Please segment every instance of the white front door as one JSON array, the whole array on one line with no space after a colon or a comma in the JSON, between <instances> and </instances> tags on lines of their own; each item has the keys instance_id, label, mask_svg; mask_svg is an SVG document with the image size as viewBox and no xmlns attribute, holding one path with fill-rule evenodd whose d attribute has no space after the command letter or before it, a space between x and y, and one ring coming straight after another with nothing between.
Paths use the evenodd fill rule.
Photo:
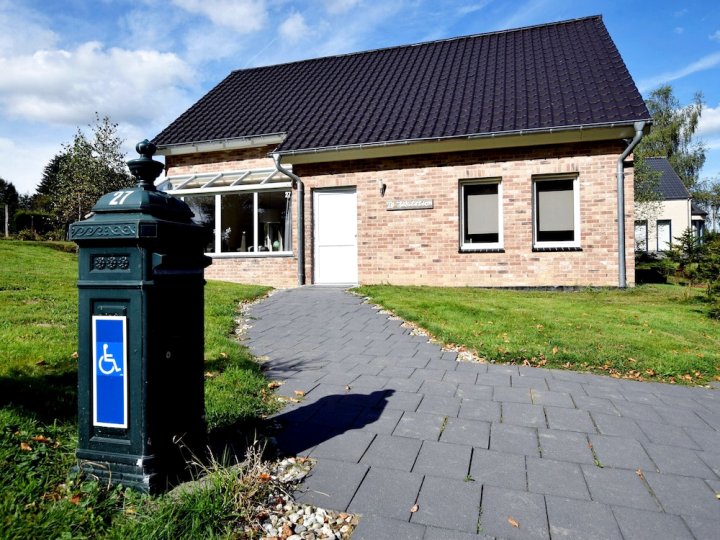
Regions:
<instances>
[{"instance_id":1,"label":"white front door","mask_svg":"<svg viewBox=\"0 0 720 540\"><path fill-rule=\"evenodd\" d=\"M314 192L314 284L356 284L358 280L357 259L357 199L355 189L349 190L319 190Z\"/></svg>"}]
</instances>

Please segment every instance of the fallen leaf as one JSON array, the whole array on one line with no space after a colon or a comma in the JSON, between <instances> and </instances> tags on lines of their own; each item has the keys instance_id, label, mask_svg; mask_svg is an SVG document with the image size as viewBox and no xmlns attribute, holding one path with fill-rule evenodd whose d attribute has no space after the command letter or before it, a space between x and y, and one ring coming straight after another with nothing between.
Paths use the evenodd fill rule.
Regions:
<instances>
[{"instance_id":1,"label":"fallen leaf","mask_svg":"<svg viewBox=\"0 0 720 540\"><path fill-rule=\"evenodd\" d=\"M508 517L507 520L508 522L512 527L519 528L519 523L514 518L510 517Z\"/></svg>"},{"instance_id":2,"label":"fallen leaf","mask_svg":"<svg viewBox=\"0 0 720 540\"><path fill-rule=\"evenodd\" d=\"M223 352L220 353L221 358L225 359L229 357L228 356L227 353Z\"/></svg>"},{"instance_id":3,"label":"fallen leaf","mask_svg":"<svg viewBox=\"0 0 720 540\"><path fill-rule=\"evenodd\" d=\"M39 366L43 366L47 365L47 362L45 360L41 359L36 362L35 365Z\"/></svg>"},{"instance_id":4,"label":"fallen leaf","mask_svg":"<svg viewBox=\"0 0 720 540\"><path fill-rule=\"evenodd\" d=\"M716 493L716 499L720 500L720 493Z\"/></svg>"},{"instance_id":5,"label":"fallen leaf","mask_svg":"<svg viewBox=\"0 0 720 540\"><path fill-rule=\"evenodd\" d=\"M641 469L637 469L636 472L637 475L643 480L645 479L644 475Z\"/></svg>"},{"instance_id":6,"label":"fallen leaf","mask_svg":"<svg viewBox=\"0 0 720 540\"><path fill-rule=\"evenodd\" d=\"M206 377L204 378L214 378L216 375L216 373L212 372L205 372L204 376Z\"/></svg>"},{"instance_id":7,"label":"fallen leaf","mask_svg":"<svg viewBox=\"0 0 720 540\"><path fill-rule=\"evenodd\" d=\"M70 500L71 503L75 505L77 505L79 504L81 500L81 496L79 494L75 494L77 495L72 496Z\"/></svg>"},{"instance_id":8,"label":"fallen leaf","mask_svg":"<svg viewBox=\"0 0 720 540\"><path fill-rule=\"evenodd\" d=\"M78 352L74 352L73 354L72 352L71 358L76 359L80 356L79 355Z\"/></svg>"},{"instance_id":9,"label":"fallen leaf","mask_svg":"<svg viewBox=\"0 0 720 540\"><path fill-rule=\"evenodd\" d=\"M273 389L280 387L282 384L281 382L277 381L273 381L267 384L268 388Z\"/></svg>"},{"instance_id":10,"label":"fallen leaf","mask_svg":"<svg viewBox=\"0 0 720 540\"><path fill-rule=\"evenodd\" d=\"M351 386L350 385L346 385L345 388L346 391L350 391L351 390Z\"/></svg>"},{"instance_id":11,"label":"fallen leaf","mask_svg":"<svg viewBox=\"0 0 720 540\"><path fill-rule=\"evenodd\" d=\"M411 513L414 513L418 511L419 509L419 507L416 503L410 510Z\"/></svg>"},{"instance_id":12,"label":"fallen leaf","mask_svg":"<svg viewBox=\"0 0 720 540\"><path fill-rule=\"evenodd\" d=\"M299 397L303 397L305 394L305 392L300 390L296 390L295 389L294 394Z\"/></svg>"},{"instance_id":13,"label":"fallen leaf","mask_svg":"<svg viewBox=\"0 0 720 540\"><path fill-rule=\"evenodd\" d=\"M559 350L557 346L554 346L552 350L552 354L555 355L557 354Z\"/></svg>"},{"instance_id":14,"label":"fallen leaf","mask_svg":"<svg viewBox=\"0 0 720 540\"><path fill-rule=\"evenodd\" d=\"M27 452L32 451L32 447L28 444L24 442L21 442L20 445L20 449Z\"/></svg>"},{"instance_id":15,"label":"fallen leaf","mask_svg":"<svg viewBox=\"0 0 720 540\"><path fill-rule=\"evenodd\" d=\"M37 436L32 437L32 440L37 442L44 443L50 443L53 441L45 436L39 435Z\"/></svg>"},{"instance_id":16,"label":"fallen leaf","mask_svg":"<svg viewBox=\"0 0 720 540\"><path fill-rule=\"evenodd\" d=\"M261 473L259 476L259 480L262 482L268 482L271 478L271 476L267 473Z\"/></svg>"}]
</instances>

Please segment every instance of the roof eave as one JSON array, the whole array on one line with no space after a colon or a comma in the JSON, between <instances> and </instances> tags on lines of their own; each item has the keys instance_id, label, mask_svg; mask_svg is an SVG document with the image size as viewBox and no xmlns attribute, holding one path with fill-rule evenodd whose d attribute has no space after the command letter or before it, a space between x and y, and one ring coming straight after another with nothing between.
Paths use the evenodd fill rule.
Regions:
<instances>
[{"instance_id":1,"label":"roof eave","mask_svg":"<svg viewBox=\"0 0 720 540\"><path fill-rule=\"evenodd\" d=\"M325 147L298 149L279 149L275 152L282 155L288 163L307 163L408 155L472 150L493 149L524 146L624 139L633 137L635 120L619 122L580 125L489 133L480 133L457 136L387 141ZM643 119L647 124L646 129L649 129L649 119Z\"/></svg>"},{"instance_id":2,"label":"roof eave","mask_svg":"<svg viewBox=\"0 0 720 540\"><path fill-rule=\"evenodd\" d=\"M262 147L270 145L277 145L283 142L286 137L286 133L271 133L233 138L203 141L173 144L157 144L157 153L161 155L181 155L236 150L241 149Z\"/></svg>"}]
</instances>

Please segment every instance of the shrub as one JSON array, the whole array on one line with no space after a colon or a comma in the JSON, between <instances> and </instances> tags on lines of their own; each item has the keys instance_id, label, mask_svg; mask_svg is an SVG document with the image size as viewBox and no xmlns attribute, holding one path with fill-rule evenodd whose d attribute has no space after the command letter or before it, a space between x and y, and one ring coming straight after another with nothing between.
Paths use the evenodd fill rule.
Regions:
<instances>
[{"instance_id":1,"label":"shrub","mask_svg":"<svg viewBox=\"0 0 720 540\"><path fill-rule=\"evenodd\" d=\"M650 253L636 253L636 263L635 267L636 275L636 281L638 284L647 283L666 283L668 277L676 271L676 264L670 259Z\"/></svg>"},{"instance_id":2,"label":"shrub","mask_svg":"<svg viewBox=\"0 0 720 540\"><path fill-rule=\"evenodd\" d=\"M41 239L39 234L33 230L29 229L22 229L17 233L16 238L22 241L37 241Z\"/></svg>"}]
</instances>

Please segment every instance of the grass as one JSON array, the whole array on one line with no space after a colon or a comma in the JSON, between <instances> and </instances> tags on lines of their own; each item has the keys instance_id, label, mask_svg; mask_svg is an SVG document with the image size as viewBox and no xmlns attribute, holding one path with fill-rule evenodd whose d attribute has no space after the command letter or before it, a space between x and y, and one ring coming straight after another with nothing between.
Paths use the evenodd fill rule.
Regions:
<instances>
[{"instance_id":1,"label":"grass","mask_svg":"<svg viewBox=\"0 0 720 540\"><path fill-rule=\"evenodd\" d=\"M2 538L88 538L92 537L127 538L222 536L228 533L227 516L238 516L238 510L227 497L216 497L217 491L237 493L233 477L220 467L211 471L216 492L207 490L175 499L142 496L120 488L112 488L68 474L75 462L74 453L77 443L76 409L77 289L77 261L73 244L0 241L0 529ZM266 293L269 288L210 282L206 287L205 339L206 389L206 415L211 434L250 422L275 410L278 404L266 393L267 382L246 349L235 341L233 334L238 303L251 300Z\"/></svg>"},{"instance_id":2,"label":"grass","mask_svg":"<svg viewBox=\"0 0 720 540\"><path fill-rule=\"evenodd\" d=\"M656 380L689 384L703 384L720 377L720 322L706 317L707 306L700 295L683 287L667 285L646 285L626 290L588 289L573 292L492 290L488 289L377 286L361 286L357 291L409 321L425 329L439 341L472 351L486 361L581 370L643 380Z\"/></svg>"}]
</instances>

